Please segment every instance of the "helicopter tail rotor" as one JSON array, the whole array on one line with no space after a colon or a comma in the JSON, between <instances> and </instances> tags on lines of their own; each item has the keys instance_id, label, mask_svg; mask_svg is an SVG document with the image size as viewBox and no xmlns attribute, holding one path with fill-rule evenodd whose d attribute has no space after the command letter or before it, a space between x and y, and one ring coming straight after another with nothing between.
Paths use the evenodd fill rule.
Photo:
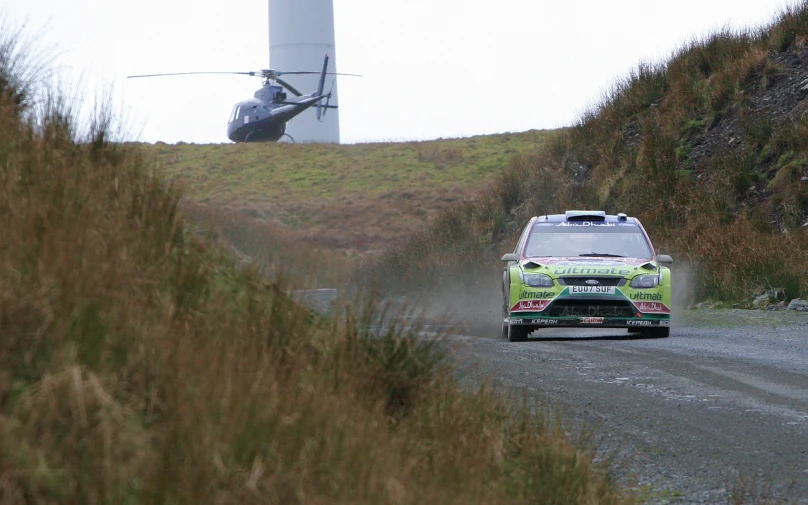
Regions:
<instances>
[{"instance_id":1,"label":"helicopter tail rotor","mask_svg":"<svg viewBox=\"0 0 808 505\"><path fill-rule=\"evenodd\" d=\"M336 105L330 105L330 100L332 96L333 90L336 80L337 79L333 79L328 93L324 95L326 99L325 105L317 104L317 119L320 120L325 117L328 109L336 109L339 107Z\"/></svg>"},{"instance_id":2,"label":"helicopter tail rotor","mask_svg":"<svg viewBox=\"0 0 808 505\"><path fill-rule=\"evenodd\" d=\"M320 77L318 84L317 95L321 96L323 93L328 64L329 59L328 55L325 55L324 60L322 71Z\"/></svg>"},{"instance_id":3,"label":"helicopter tail rotor","mask_svg":"<svg viewBox=\"0 0 808 505\"><path fill-rule=\"evenodd\" d=\"M322 97L323 95L325 80L327 73L328 62L329 58L327 53L324 58L323 68L321 72L317 90L316 96ZM322 113L322 109L321 102L319 99L316 104L317 108L317 119L320 120Z\"/></svg>"},{"instance_id":4,"label":"helicopter tail rotor","mask_svg":"<svg viewBox=\"0 0 808 505\"><path fill-rule=\"evenodd\" d=\"M328 109L332 107L328 104L330 104L330 100L332 95L333 89L336 79L333 79L328 93L326 96L326 102L324 106L323 107L322 117L324 118L326 114Z\"/></svg>"}]
</instances>

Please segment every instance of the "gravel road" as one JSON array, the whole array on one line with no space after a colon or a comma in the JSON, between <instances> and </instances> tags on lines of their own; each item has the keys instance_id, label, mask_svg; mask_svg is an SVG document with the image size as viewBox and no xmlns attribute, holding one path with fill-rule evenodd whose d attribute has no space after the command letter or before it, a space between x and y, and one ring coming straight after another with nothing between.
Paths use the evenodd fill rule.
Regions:
<instances>
[{"instance_id":1,"label":"gravel road","mask_svg":"<svg viewBox=\"0 0 808 505\"><path fill-rule=\"evenodd\" d=\"M592 427L602 436L600 445L625 456L625 464L618 468L621 478L638 486L651 503L728 503L728 486L740 476L794 503L808 504L808 313L725 310L686 311L675 322L669 339L638 339L622 330L581 330L541 329L526 343L511 343L495 337L457 337L457 357L465 374L476 380L485 376L560 406L570 424Z\"/></svg>"}]
</instances>

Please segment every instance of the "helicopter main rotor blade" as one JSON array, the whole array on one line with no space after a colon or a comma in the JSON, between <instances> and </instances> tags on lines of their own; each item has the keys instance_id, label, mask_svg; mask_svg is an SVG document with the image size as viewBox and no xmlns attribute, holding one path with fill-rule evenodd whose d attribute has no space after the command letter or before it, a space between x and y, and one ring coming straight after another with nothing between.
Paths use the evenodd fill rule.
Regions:
<instances>
[{"instance_id":1,"label":"helicopter main rotor blade","mask_svg":"<svg viewBox=\"0 0 808 505\"><path fill-rule=\"evenodd\" d=\"M301 104L299 102L281 101L279 102L274 102L275 104L286 105L297 105ZM321 106L324 110L325 108L332 109L336 109L340 107L337 105L323 105Z\"/></svg>"},{"instance_id":2,"label":"helicopter main rotor blade","mask_svg":"<svg viewBox=\"0 0 808 505\"><path fill-rule=\"evenodd\" d=\"M157 74L135 75L131 75L126 77L129 78L156 77L163 76L191 75L218 74L243 75L252 76L259 76L262 74L258 72L181 72L179 73L165 73Z\"/></svg>"},{"instance_id":3,"label":"helicopter main rotor blade","mask_svg":"<svg viewBox=\"0 0 808 505\"><path fill-rule=\"evenodd\" d=\"M318 75L322 72L308 71L300 71L288 72L282 71L284 72L275 72L274 75L295 75L312 74L316 74ZM345 76L364 77L358 74L342 73L338 73L326 72L325 75L338 75Z\"/></svg>"},{"instance_id":4,"label":"helicopter main rotor blade","mask_svg":"<svg viewBox=\"0 0 808 505\"><path fill-rule=\"evenodd\" d=\"M302 96L302 93L285 81L277 77L274 77L275 82L276 81L290 91L295 95L299 97Z\"/></svg>"},{"instance_id":5,"label":"helicopter main rotor blade","mask_svg":"<svg viewBox=\"0 0 808 505\"><path fill-rule=\"evenodd\" d=\"M240 72L226 71L212 71L190 72L167 73L153 74L131 75L126 78L135 78L184 75L209 75L214 74L260 76L277 80L277 77L281 75L289 75L320 74L320 72L307 71L285 72L270 70L263 70L259 71ZM357 74L335 73L326 73L326 75L337 75L363 77Z\"/></svg>"}]
</instances>

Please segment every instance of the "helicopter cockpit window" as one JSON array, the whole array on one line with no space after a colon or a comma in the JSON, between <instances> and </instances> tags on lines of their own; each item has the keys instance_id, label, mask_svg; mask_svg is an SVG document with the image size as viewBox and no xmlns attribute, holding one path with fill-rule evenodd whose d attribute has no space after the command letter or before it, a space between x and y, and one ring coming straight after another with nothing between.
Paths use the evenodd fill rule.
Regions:
<instances>
[{"instance_id":1,"label":"helicopter cockpit window","mask_svg":"<svg viewBox=\"0 0 808 505\"><path fill-rule=\"evenodd\" d=\"M233 122L238 118L239 112L239 106L238 104L233 107L233 108L229 122Z\"/></svg>"}]
</instances>

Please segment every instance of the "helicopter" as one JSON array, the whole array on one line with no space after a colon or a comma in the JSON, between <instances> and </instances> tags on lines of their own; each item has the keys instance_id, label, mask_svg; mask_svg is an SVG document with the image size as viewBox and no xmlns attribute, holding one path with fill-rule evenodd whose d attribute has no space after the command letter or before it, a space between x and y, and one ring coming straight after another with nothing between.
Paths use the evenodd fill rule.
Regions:
<instances>
[{"instance_id":1,"label":"helicopter","mask_svg":"<svg viewBox=\"0 0 808 505\"><path fill-rule=\"evenodd\" d=\"M294 142L293 138L286 133L286 123L312 106L316 106L317 120L323 120L328 109L335 109L339 106L330 104L334 80L328 93L324 93L326 75L360 76L356 74L335 73L327 72L329 58L326 53L321 71L280 71L269 69L246 72L190 72L136 75L126 76L130 78L157 77L182 75L229 74L259 76L263 79L262 88L256 91L253 98L235 104L229 117L227 127L227 137L235 143L244 142L278 141L285 136ZM304 95L293 86L281 78L282 75L301 75L304 74L320 74L317 91ZM285 89L294 94L296 98L289 99Z\"/></svg>"}]
</instances>

